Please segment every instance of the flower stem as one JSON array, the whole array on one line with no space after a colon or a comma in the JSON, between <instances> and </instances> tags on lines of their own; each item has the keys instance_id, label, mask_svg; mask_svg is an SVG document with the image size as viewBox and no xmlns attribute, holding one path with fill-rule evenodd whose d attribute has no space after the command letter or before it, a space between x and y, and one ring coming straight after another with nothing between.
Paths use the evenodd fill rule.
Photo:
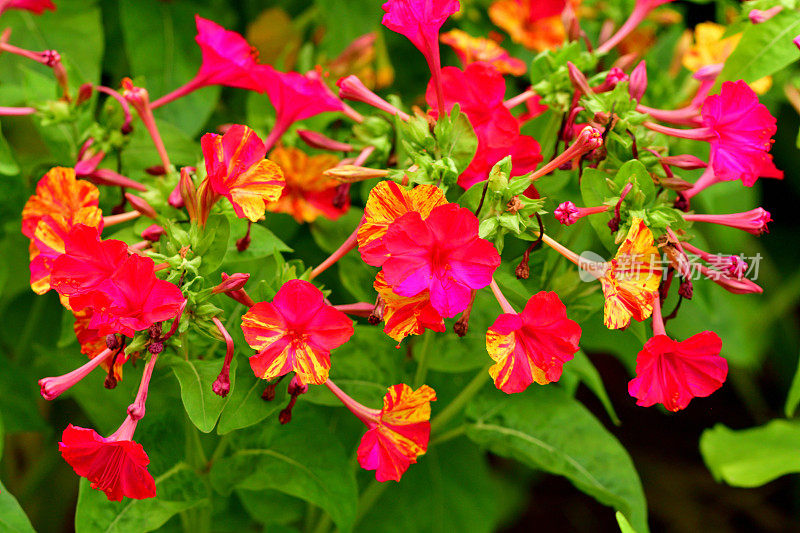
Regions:
<instances>
[{"instance_id":1,"label":"flower stem","mask_svg":"<svg viewBox=\"0 0 800 533\"><path fill-rule=\"evenodd\" d=\"M359 498L356 517L353 526L357 525L364 517L370 509L380 498L388 487L389 483L382 483L374 479L361 494Z\"/></svg>"},{"instance_id":2,"label":"flower stem","mask_svg":"<svg viewBox=\"0 0 800 533\"><path fill-rule=\"evenodd\" d=\"M490 286L490 287L494 295L504 312L510 314L516 314L516 312L501 291L493 277Z\"/></svg>"},{"instance_id":3,"label":"flower stem","mask_svg":"<svg viewBox=\"0 0 800 533\"><path fill-rule=\"evenodd\" d=\"M431 433L434 434L443 427L464 408L468 401L472 399L481 389L485 385L487 373L489 366L482 367L475 376L456 397L453 401L449 404L435 417L431 420Z\"/></svg>"}]
</instances>

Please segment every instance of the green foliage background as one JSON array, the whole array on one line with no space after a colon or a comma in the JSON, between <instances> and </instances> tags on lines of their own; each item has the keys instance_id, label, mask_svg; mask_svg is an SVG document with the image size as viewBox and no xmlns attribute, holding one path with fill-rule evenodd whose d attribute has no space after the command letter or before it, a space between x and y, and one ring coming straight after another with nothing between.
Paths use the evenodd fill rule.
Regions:
<instances>
[{"instance_id":1,"label":"green foliage background","mask_svg":"<svg viewBox=\"0 0 800 533\"><path fill-rule=\"evenodd\" d=\"M260 400L261 385L239 359L232 394L224 400L210 393L224 348L218 343L191 347L207 357L194 361L165 357L154 378L146 418L136 433L151 458L160 498L114 504L78 480L56 452L61 430L70 422L109 434L120 422L137 383L127 378L112 392L102 388L102 376L92 375L55 403L40 399L37 379L66 372L82 362L70 323L53 292L37 298L28 286L27 240L20 234L20 212L37 181L52 165L73 163L78 149L74 132L40 125L30 118L3 118L0 145L0 431L5 448L0 466L0 530L77 531L177 531L210 516L213 531L326 531L333 526L360 531L489 531L501 529L615 530L614 509L622 511L637 532L645 530L648 503L653 530L691 531L703 524L718 531L757 528L780 530L797 521L797 479L775 477L800 470L800 425L792 418L800 396L800 384L791 388L799 347L797 307L800 284L797 208L800 197L796 147L797 115L782 99L781 85L795 81L797 49L753 57L769 34L799 26L797 14L787 13L736 51L721 76L733 79L775 73L774 89L762 98L780 122L774 153L778 167L787 170L784 182L766 180L749 190L734 182L713 187L697 199L704 212L738 212L762 205L774 213L771 233L758 240L737 230L703 228L707 249L763 256L759 280L765 295L732 296L709 283L696 285L695 298L669 327L674 336L684 338L703 328L719 333L732 370L723 391L677 415L635 407L626 392L627 379L646 335L644 325L636 324L623 336L607 331L594 312L600 296L535 254L530 281L516 281L512 270L527 243L508 242L498 281L517 307L542 286L557 291L583 327L582 352L566 367L563 382L510 397L472 378L488 365L482 334L499 311L489 295L479 295L470 332L463 340L444 334L431 347L430 378L439 396L434 415L466 386L483 386L476 398L434 438L430 450L399 484L375 485L371 474L353 468L360 425L322 389L301 398L289 427L279 427L275 414L286 401L280 394L271 404ZM380 28L380 3L368 0L262 1L56 0L58 11L38 17L20 11L3 14L0 27L12 27L14 44L36 50L55 48L62 54L75 89L81 82L115 84L129 74L157 97L191 79L200 63L193 22L196 13L243 33L267 7L281 7L293 20L298 71L335 56L355 37L377 29L389 58L399 58L391 91L418 103L427 78L424 60L404 38ZM245 123L265 134L274 114L265 96L212 86L157 111L158 124L174 165L196 165L200 157L198 136L222 123ZM254 230L254 248L241 255L229 254L223 267L273 280L295 264L268 258L275 250L314 266L343 241L361 217L355 209L341 220L299 227L286 215L272 215ZM379 329L360 324L352 343L335 355L332 377L360 401L377 407L388 383L410 382L424 338L407 339L400 351ZM49 70L4 53L0 58L0 104L12 106L56 98ZM666 70L681 27L665 28L649 58L651 102L667 108L678 100ZM372 271L350 256L319 279L336 294L370 301ZM134 180L160 161L140 126L119 165ZM457 26L480 35L491 29L482 2L467 2ZM713 18L735 3L677 4L689 24ZM546 117L527 126L549 155L557 123ZM558 175L542 185L542 194L580 198L581 191ZM569 233L572 249L599 248L585 220ZM714 479L738 486L770 485L749 493L715 484ZM263 282L254 295L269 299L278 287ZM245 346L237 321L228 324L238 346ZM242 221L231 220L230 236L244 234ZM323 116L307 121L311 128L322 128L331 118ZM224 310L237 320L243 309L232 302ZM625 14L632 2L611 2L612 9ZM362 205L367 189L354 188L354 203ZM512 52L529 62L533 54L516 47ZM101 206L113 206L117 199L104 192ZM509 95L527 87L521 79ZM447 51L443 63L458 64Z\"/></svg>"}]
</instances>

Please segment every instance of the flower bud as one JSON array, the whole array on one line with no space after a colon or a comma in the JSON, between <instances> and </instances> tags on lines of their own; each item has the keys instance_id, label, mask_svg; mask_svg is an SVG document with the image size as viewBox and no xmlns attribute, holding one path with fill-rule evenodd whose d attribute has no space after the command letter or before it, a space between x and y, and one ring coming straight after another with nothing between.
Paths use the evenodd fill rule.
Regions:
<instances>
[{"instance_id":1,"label":"flower bud","mask_svg":"<svg viewBox=\"0 0 800 533\"><path fill-rule=\"evenodd\" d=\"M156 224L152 224L144 230L143 230L141 234L142 238L148 241L153 242L157 242L160 240L161 236L165 234L164 228Z\"/></svg>"},{"instance_id":2,"label":"flower bud","mask_svg":"<svg viewBox=\"0 0 800 533\"><path fill-rule=\"evenodd\" d=\"M222 272L222 277L223 281L212 289L212 294L217 294L225 292L241 290L249 280L250 274L246 273L236 273L229 276Z\"/></svg>"},{"instance_id":3,"label":"flower bud","mask_svg":"<svg viewBox=\"0 0 800 533\"><path fill-rule=\"evenodd\" d=\"M297 131L299 137L310 147L323 150L348 152L353 150L352 145L331 139L320 133L309 130L299 129Z\"/></svg>"},{"instance_id":4,"label":"flower bud","mask_svg":"<svg viewBox=\"0 0 800 533\"><path fill-rule=\"evenodd\" d=\"M639 102L640 102L647 88L648 80L645 60L643 60L634 68L630 75L629 92L632 98Z\"/></svg>"},{"instance_id":5,"label":"flower bud","mask_svg":"<svg viewBox=\"0 0 800 533\"><path fill-rule=\"evenodd\" d=\"M147 217L155 219L158 215L151 205L147 201L140 197L129 193L125 193L125 197L134 209L143 215Z\"/></svg>"}]
</instances>

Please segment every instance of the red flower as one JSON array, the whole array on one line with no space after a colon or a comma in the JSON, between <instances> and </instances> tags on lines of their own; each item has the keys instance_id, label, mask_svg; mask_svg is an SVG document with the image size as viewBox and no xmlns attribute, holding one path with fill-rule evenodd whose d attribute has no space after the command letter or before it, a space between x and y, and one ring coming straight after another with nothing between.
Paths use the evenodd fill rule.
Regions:
<instances>
[{"instance_id":1,"label":"red flower","mask_svg":"<svg viewBox=\"0 0 800 533\"><path fill-rule=\"evenodd\" d=\"M110 239L102 241L97 229L79 223L64 240L64 253L54 261L51 282L54 289L60 294L71 299L70 304L73 310L81 310L94 304L93 294L104 287L128 256L128 245L122 241Z\"/></svg>"},{"instance_id":2,"label":"red flower","mask_svg":"<svg viewBox=\"0 0 800 533\"><path fill-rule=\"evenodd\" d=\"M629 382L629 394L637 399L637 405L648 407L661 402L669 411L677 411L686 407L692 398L708 396L721 387L727 377L728 365L726 359L720 356L722 342L714 332L705 331L680 342L676 341L663 334L659 334L649 339L637 356L636 377Z\"/></svg>"},{"instance_id":3,"label":"red flower","mask_svg":"<svg viewBox=\"0 0 800 533\"><path fill-rule=\"evenodd\" d=\"M383 272L378 272L373 286L383 302L383 319L385 323L384 332L399 343L408 335L422 335L426 329L439 332L444 332L446 328L443 319L431 304L428 290L412 297L398 296L386 282Z\"/></svg>"},{"instance_id":4,"label":"red flower","mask_svg":"<svg viewBox=\"0 0 800 533\"><path fill-rule=\"evenodd\" d=\"M401 216L391 224L384 238L384 244L389 255L383 266L386 281L399 296L415 296L426 290L430 291L431 304L442 317L452 317L465 309L470 301L471 291L488 286L491 281L493 273L500 263L500 257L493 245L487 241L478 237L478 220L470 211L455 204L447 204L433 209L424 221L419 212L413 211Z\"/></svg>"},{"instance_id":5,"label":"red flower","mask_svg":"<svg viewBox=\"0 0 800 533\"><path fill-rule=\"evenodd\" d=\"M493 67L487 63L478 62L468 65L463 71L454 67L442 68L442 77L445 99L445 106L448 111L457 103L468 118L478 137L478 149L471 163L459 178L459 183L463 188L468 188L478 182L486 179L492 166L505 156L512 155L512 176L522 175L535 169L542 159L538 142L530 136L520 135L519 122L503 104L506 86L503 76ZM436 101L434 85L429 84L426 94L426 102L433 108ZM438 117L438 111L431 109L431 114Z\"/></svg>"},{"instance_id":6,"label":"red flower","mask_svg":"<svg viewBox=\"0 0 800 533\"><path fill-rule=\"evenodd\" d=\"M688 221L712 223L742 230L757 236L769 231L768 230L767 224L772 221L770 213L760 207L749 211L740 213L724 214L683 214L684 219Z\"/></svg>"},{"instance_id":7,"label":"red flower","mask_svg":"<svg viewBox=\"0 0 800 533\"><path fill-rule=\"evenodd\" d=\"M438 32L449 16L455 13L461 8L458 0L391 0L383 4L382 8L385 13L382 20L382 24L391 30L406 36L429 60L430 54L435 52L438 57Z\"/></svg>"},{"instance_id":8,"label":"red flower","mask_svg":"<svg viewBox=\"0 0 800 533\"><path fill-rule=\"evenodd\" d=\"M544 384L560 380L563 364L573 358L573 354L579 349L578 345L582 329L576 322L567 318L566 308L556 293L542 291L531 297L522 313L518 314L501 314L487 332L486 339L487 351L497 363L488 370L497 388L507 393L523 392L533 381Z\"/></svg>"},{"instance_id":9,"label":"red flower","mask_svg":"<svg viewBox=\"0 0 800 533\"><path fill-rule=\"evenodd\" d=\"M103 288L102 298L96 298L90 327L98 329L101 335L119 333L131 337L138 331L146 329L155 323L173 318L178 312L185 300L180 289L172 283L159 279L155 276L154 263L152 259L134 254L128 257Z\"/></svg>"},{"instance_id":10,"label":"red flower","mask_svg":"<svg viewBox=\"0 0 800 533\"><path fill-rule=\"evenodd\" d=\"M265 379L271 379L294 371L301 383L322 384L327 380L330 367L330 352L348 341L354 332L353 324L347 316L326 303L323 293L309 282L301 280L290 280L281 287L272 302L261 302L254 305L242 318L242 327L247 344L260 352L250 358L250 364L256 376Z\"/></svg>"},{"instance_id":11,"label":"red flower","mask_svg":"<svg viewBox=\"0 0 800 533\"><path fill-rule=\"evenodd\" d=\"M757 94L743 81L723 83L719 94L707 97L703 105L701 113L703 125L712 131L710 164L717 178L723 180L741 179L745 186L752 186L760 176L783 177L783 173L776 169L769 151L773 142L771 138L776 133L776 120L763 104L759 103Z\"/></svg>"},{"instance_id":12,"label":"red flower","mask_svg":"<svg viewBox=\"0 0 800 533\"><path fill-rule=\"evenodd\" d=\"M285 183L282 170L274 163L265 158L267 150L265 145L252 129L243 125L232 125L223 136L211 133L203 135L201 142L207 173L207 180L200 186L200 194L204 199L203 224L211 206L220 197L226 197L231 203L237 216L255 222L264 217L267 203L276 201L280 197Z\"/></svg>"},{"instance_id":13,"label":"red flower","mask_svg":"<svg viewBox=\"0 0 800 533\"><path fill-rule=\"evenodd\" d=\"M121 501L123 496L135 499L155 498L156 492L155 481L147 469L149 458L141 445L131 440L133 433L131 426L135 429L136 424L128 418L116 433L107 438L102 438L95 430L69 425L64 431L58 448L62 456L78 475L87 478L91 483L91 488L104 491L109 501Z\"/></svg>"}]
</instances>

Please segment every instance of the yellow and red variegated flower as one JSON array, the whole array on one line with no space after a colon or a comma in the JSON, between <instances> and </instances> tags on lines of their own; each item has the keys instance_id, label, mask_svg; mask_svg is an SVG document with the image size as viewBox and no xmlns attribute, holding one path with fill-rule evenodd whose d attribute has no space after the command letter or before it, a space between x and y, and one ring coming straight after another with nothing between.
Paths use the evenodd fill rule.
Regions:
<instances>
[{"instance_id":1,"label":"yellow and red variegated flower","mask_svg":"<svg viewBox=\"0 0 800 533\"><path fill-rule=\"evenodd\" d=\"M383 301L383 319L385 323L384 332L399 343L406 337L410 335L420 335L427 329L439 332L444 332L446 328L442 317L431 304L429 291L426 290L416 296L408 297L397 295L386 282L383 271L377 274L373 287Z\"/></svg>"},{"instance_id":2,"label":"yellow and red variegated flower","mask_svg":"<svg viewBox=\"0 0 800 533\"><path fill-rule=\"evenodd\" d=\"M77 180L74 168L54 167L41 178L37 185L36 192L28 201L24 207L22 215L22 232L26 237L33 239L38 222L46 215L54 217L61 215L70 226L74 225L73 217L79 216L84 220L92 217L86 213L101 212L98 206L99 192L95 185L85 180Z\"/></svg>"},{"instance_id":3,"label":"yellow and red variegated flower","mask_svg":"<svg viewBox=\"0 0 800 533\"><path fill-rule=\"evenodd\" d=\"M368 264L375 266L381 266L386 259L388 253L384 245L383 239L390 224L403 215L410 212L419 212L422 219L426 219L434 208L448 203L441 189L433 185L419 185L409 191L392 181L382 181L371 190L365 207L363 219L357 233L357 240L362 259Z\"/></svg>"},{"instance_id":4,"label":"yellow and red variegated flower","mask_svg":"<svg viewBox=\"0 0 800 533\"><path fill-rule=\"evenodd\" d=\"M250 358L251 367L258 378L272 379L294 371L299 381L304 384L322 384L327 380L330 367L330 352L348 341L354 332L353 324L347 316L326 303L323 293L309 282L301 280L290 280L281 287L272 302L261 302L254 305L242 318L242 327L247 344L260 352Z\"/></svg>"},{"instance_id":5,"label":"yellow and red variegated flower","mask_svg":"<svg viewBox=\"0 0 800 533\"><path fill-rule=\"evenodd\" d=\"M399 481L409 465L417 462L417 458L426 452L430 434L430 402L436 400L436 392L425 384L416 390L403 383L390 387L384 398L384 404L377 423L367 423L371 427L362 438L357 453L359 463L365 470L376 470L376 479L381 482L389 480Z\"/></svg>"},{"instance_id":6,"label":"yellow and red variegated flower","mask_svg":"<svg viewBox=\"0 0 800 533\"><path fill-rule=\"evenodd\" d=\"M230 201L237 216L255 222L264 217L267 203L276 201L280 196L284 186L284 178L280 167L271 161L264 159L266 155L266 146L250 127L242 125L233 125L222 135L210 133L203 135L201 143L208 178L201 185L200 197L204 198L204 216L216 200L224 196Z\"/></svg>"},{"instance_id":7,"label":"yellow and red variegated flower","mask_svg":"<svg viewBox=\"0 0 800 533\"><path fill-rule=\"evenodd\" d=\"M527 48L539 51L553 49L563 44L566 37L566 32L561 17L561 13L566 5L566 0L496 0L489 8L489 16L493 23L507 32L513 41L521 44Z\"/></svg>"},{"instance_id":8,"label":"yellow and red variegated flower","mask_svg":"<svg viewBox=\"0 0 800 533\"><path fill-rule=\"evenodd\" d=\"M82 224L102 229L102 212L98 206L99 192L95 185L87 181L77 179L74 168L54 167L43 176L37 185L36 192L28 201L23 210L22 233L30 239L29 253L31 276L30 280L32 289L38 294L43 294L50 290L50 276L53 261L64 252L64 238L75 225Z\"/></svg>"},{"instance_id":9,"label":"yellow and red variegated flower","mask_svg":"<svg viewBox=\"0 0 800 533\"><path fill-rule=\"evenodd\" d=\"M651 231L641 219L634 218L628 233L613 259L607 263L604 275L600 279L605 300L604 311L604 323L610 329L626 328L632 318L640 322L651 316L662 274L659 262L659 254Z\"/></svg>"},{"instance_id":10,"label":"yellow and red variegated flower","mask_svg":"<svg viewBox=\"0 0 800 533\"><path fill-rule=\"evenodd\" d=\"M86 308L79 311L73 311L75 321L73 327L76 337L81 346L81 352L92 359L103 353L107 349L106 341L106 337L99 334L99 330L90 327L93 312L92 308ZM113 363L113 376L116 381L122 380L123 374L123 365L130 358L123 349L117 355L115 359L104 361L101 365L108 373L111 364Z\"/></svg>"},{"instance_id":11,"label":"yellow and red variegated flower","mask_svg":"<svg viewBox=\"0 0 800 533\"><path fill-rule=\"evenodd\" d=\"M474 37L461 30L455 29L440 35L440 42L452 47L465 67L474 62L485 62L491 64L499 73L519 76L524 75L526 71L526 64L521 60L513 57L494 40L484 38Z\"/></svg>"},{"instance_id":12,"label":"yellow and red variegated flower","mask_svg":"<svg viewBox=\"0 0 800 533\"><path fill-rule=\"evenodd\" d=\"M339 182L323 174L327 170L337 165L339 161L335 156L327 154L316 155L310 157L300 149L279 147L270 154L269 159L280 167L285 179L285 186L279 199L267 205L267 210L271 212L280 212L290 214L298 223L312 222L320 216L335 220L349 210L349 197L347 197L345 203L338 208L333 205Z\"/></svg>"},{"instance_id":13,"label":"yellow and red variegated flower","mask_svg":"<svg viewBox=\"0 0 800 533\"><path fill-rule=\"evenodd\" d=\"M579 346L581 328L576 322L567 318L566 308L556 293L542 291L531 297L522 313L518 314L501 314L487 332L486 339L487 352L496 363L489 370L497 388L507 393L522 392L533 382L543 385L560 380L563 364L572 359Z\"/></svg>"}]
</instances>

